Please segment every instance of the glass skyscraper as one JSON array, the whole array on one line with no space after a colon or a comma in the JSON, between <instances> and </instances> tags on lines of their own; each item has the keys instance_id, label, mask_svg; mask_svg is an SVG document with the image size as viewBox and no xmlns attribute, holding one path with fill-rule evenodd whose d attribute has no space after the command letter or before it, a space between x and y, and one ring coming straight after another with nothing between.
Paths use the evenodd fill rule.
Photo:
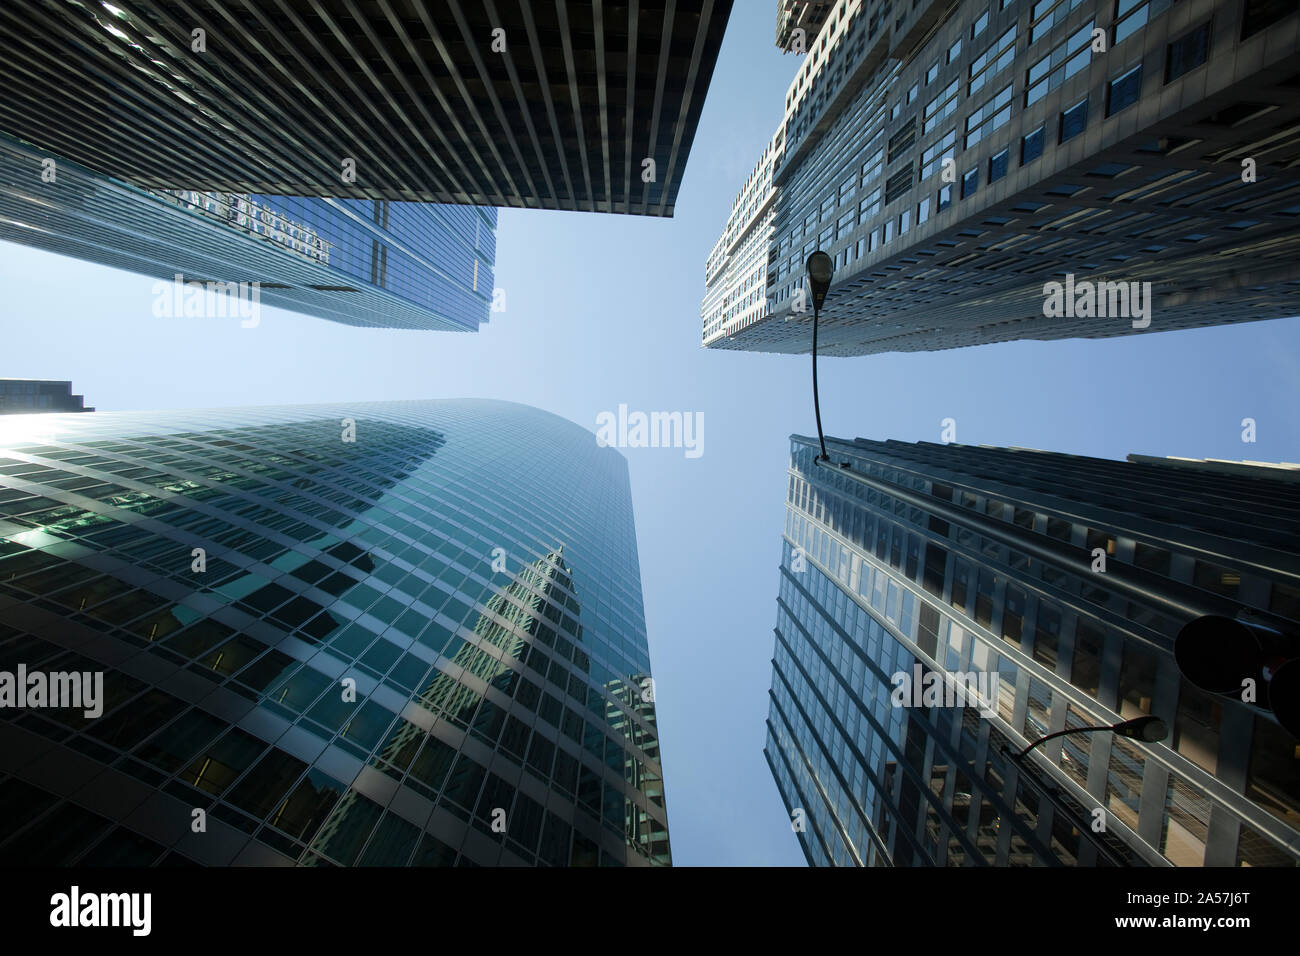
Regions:
<instances>
[{"instance_id":1,"label":"glass skyscraper","mask_svg":"<svg viewBox=\"0 0 1300 956\"><path fill-rule=\"evenodd\" d=\"M0 100L0 130L100 172L139 186L672 216L733 0L642 0L629 4L483 3L476 0L420 0L398 3L317 0L307 8L248 0L94 0L9 0L0 6L0 77L7 95Z\"/></svg>"},{"instance_id":2,"label":"glass skyscraper","mask_svg":"<svg viewBox=\"0 0 1300 956\"><path fill-rule=\"evenodd\" d=\"M0 238L173 282L179 274L183 283L257 283L260 302L355 326L464 331L475 331L489 318L492 301L497 209L471 206L251 194L187 189L140 189L47 153L0 134ZM168 321L199 320L167 309ZM139 309L147 315L156 302L142 298Z\"/></svg>"},{"instance_id":3,"label":"glass skyscraper","mask_svg":"<svg viewBox=\"0 0 1300 956\"><path fill-rule=\"evenodd\" d=\"M1300 628L1300 549L1296 548L1300 494L1297 467L1132 456L1124 462L1018 449L826 439L831 464L816 464L818 440L793 436L765 755L808 861L815 865L1064 865L1295 866L1300 859L1300 742L1257 705L1200 691L1182 676L1171 649L1181 627L1209 612L1228 617L1251 613L1294 635ZM1051 732L1142 717L1161 717L1171 730L1164 743L1146 743L1109 733L1078 734L1046 743L1018 762L1007 755ZM945 692L957 682L979 691L967 704ZM945 688L943 700L919 693L922 684Z\"/></svg>"},{"instance_id":4,"label":"glass skyscraper","mask_svg":"<svg viewBox=\"0 0 1300 956\"><path fill-rule=\"evenodd\" d=\"M485 399L39 417L38 439L10 441L0 454L0 818L0 862L8 864L668 865L670 854L627 461L570 421L524 406ZM14 674L104 674L98 713L12 697Z\"/></svg>"}]
</instances>

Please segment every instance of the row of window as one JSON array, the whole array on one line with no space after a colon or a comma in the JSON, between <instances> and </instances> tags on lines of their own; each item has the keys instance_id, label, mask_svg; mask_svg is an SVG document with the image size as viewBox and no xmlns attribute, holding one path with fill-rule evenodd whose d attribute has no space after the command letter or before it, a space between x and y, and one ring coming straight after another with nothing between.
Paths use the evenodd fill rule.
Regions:
<instances>
[{"instance_id":1,"label":"row of window","mask_svg":"<svg viewBox=\"0 0 1300 956\"><path fill-rule=\"evenodd\" d=\"M1026 72L1025 107L1033 104L1088 65L1092 56L1092 33L1096 21L1090 20L1034 63ZM1173 81L1207 60L1211 25L1208 21L1167 45L1165 83ZM963 149L970 149L1010 120L1012 87L1010 83L966 117ZM915 143L915 126L907 125L892 137L887 147L876 149L862 166L860 185L864 188L881 175L885 167ZM972 75L981 79L969 87L972 94L991 76L1010 63L1015 51L1014 26L995 41L971 66ZM1109 82L1106 92L1106 116L1111 116L1138 101L1143 76L1141 63ZM956 78L928 102L922 110L921 134L928 134L956 110L960 83ZM1060 112L1055 139L1062 144L1086 129L1090 109L1086 99ZM926 148L921 155L920 179L927 179L945 160L955 155L955 129ZM845 213L833 227L827 227L777 278L796 270L808 252L842 238L854 227ZM1020 163L1025 165L1042 155L1047 131L1042 127L1022 137ZM1058 0L1030 17L1037 25L1051 24L1077 6L1080 0ZM903 211L895 222L884 225L879 242L882 246L909 229L913 212ZM843 203L858 183L856 176L841 184L837 195L828 196L820 209L821 218L831 215L838 202ZM1009 150L1003 149L988 160L987 183L997 182L1009 169ZM960 180L961 199L974 194L981 182L978 167L964 172ZM911 187L911 169L899 172L894 190L886 189L885 205ZM879 211L878 195L875 191L859 202L858 222L869 209L872 216ZM942 210L951 203L953 189L944 186L939 192L935 209ZM915 215L918 225L930 217L929 199L919 202ZM874 234L860 243L868 253L877 245ZM843 261L853 261L852 252L841 252ZM926 79L937 76L937 60ZM1147 11L1147 4L1132 13ZM790 238L799 239L799 229ZM819 215L810 213L813 223Z\"/></svg>"}]
</instances>

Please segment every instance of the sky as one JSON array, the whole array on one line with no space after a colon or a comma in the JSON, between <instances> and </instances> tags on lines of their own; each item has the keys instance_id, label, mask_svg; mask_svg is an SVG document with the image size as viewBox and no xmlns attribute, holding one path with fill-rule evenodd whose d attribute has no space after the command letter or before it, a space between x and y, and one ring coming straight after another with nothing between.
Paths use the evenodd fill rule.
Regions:
<instances>
[{"instance_id":1,"label":"sky","mask_svg":"<svg viewBox=\"0 0 1300 956\"><path fill-rule=\"evenodd\" d=\"M0 377L70 379L89 404L103 411L315 402L476 397L518 401L557 413L595 432L598 414L618 410L703 413L703 455L688 459L683 448L627 448L675 865L804 865L803 857L763 757L790 434L815 434L808 357L707 350L699 347L705 258L723 229L733 200L780 121L786 87L800 61L775 48L770 3L744 2L733 10L672 219L503 209L498 226L496 285L506 291L506 307L476 334L360 329L264 306L258 326L244 329L237 318L158 318L151 313L153 279L0 242ZM820 360L821 406L826 435L939 442L942 419L954 418L959 443L1016 446L1111 458L1133 453L1273 461L1300 461L1300 416L1294 415L1300 374L1300 318L1204 329L1042 343L1021 342L937 352ZM1256 421L1256 443L1242 442L1242 419Z\"/></svg>"}]
</instances>

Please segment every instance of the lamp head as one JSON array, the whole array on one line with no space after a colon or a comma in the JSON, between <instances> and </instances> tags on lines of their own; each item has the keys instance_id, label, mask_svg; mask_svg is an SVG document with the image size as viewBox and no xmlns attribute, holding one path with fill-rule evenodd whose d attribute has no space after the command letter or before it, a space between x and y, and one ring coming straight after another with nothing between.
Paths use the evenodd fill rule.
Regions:
<instances>
[{"instance_id":1,"label":"lamp head","mask_svg":"<svg viewBox=\"0 0 1300 956\"><path fill-rule=\"evenodd\" d=\"M1168 728L1165 722L1156 716L1146 715L1116 725L1111 729L1116 733L1122 736L1138 739L1148 743L1154 743L1164 740L1168 735Z\"/></svg>"},{"instance_id":2,"label":"lamp head","mask_svg":"<svg viewBox=\"0 0 1300 956\"><path fill-rule=\"evenodd\" d=\"M815 309L820 310L823 304L833 277L834 265L833 261L829 255L821 250L817 250L810 255L806 263L806 269Z\"/></svg>"}]
</instances>

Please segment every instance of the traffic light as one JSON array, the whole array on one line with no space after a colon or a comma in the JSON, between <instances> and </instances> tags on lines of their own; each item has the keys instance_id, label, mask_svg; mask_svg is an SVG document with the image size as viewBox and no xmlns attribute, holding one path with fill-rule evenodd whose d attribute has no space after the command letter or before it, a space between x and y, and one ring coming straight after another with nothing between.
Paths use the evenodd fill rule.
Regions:
<instances>
[{"instance_id":1,"label":"traffic light","mask_svg":"<svg viewBox=\"0 0 1300 956\"><path fill-rule=\"evenodd\" d=\"M1300 737L1300 638L1286 625L1245 610L1236 618L1209 614L1192 620L1181 629L1175 640L1174 655L1179 670L1190 683L1204 691L1236 698L1272 713L1277 722L1293 736Z\"/></svg>"}]
</instances>

